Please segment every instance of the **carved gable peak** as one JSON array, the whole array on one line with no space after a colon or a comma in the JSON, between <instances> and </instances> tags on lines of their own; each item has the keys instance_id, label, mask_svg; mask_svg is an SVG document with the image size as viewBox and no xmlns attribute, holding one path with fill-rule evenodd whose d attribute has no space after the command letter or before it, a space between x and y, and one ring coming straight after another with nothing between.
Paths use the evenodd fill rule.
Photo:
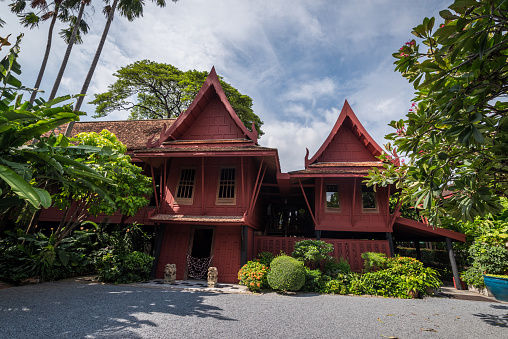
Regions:
<instances>
[{"instance_id":1,"label":"carved gable peak","mask_svg":"<svg viewBox=\"0 0 508 339\"><path fill-rule=\"evenodd\" d=\"M308 160L308 151L305 158L305 168L315 163L330 162L359 161L363 161L367 162L378 161L375 157L380 155L383 151L368 133L360 122L346 99L343 107L336 122L327 138L313 157Z\"/></svg>"},{"instance_id":2,"label":"carved gable peak","mask_svg":"<svg viewBox=\"0 0 508 339\"><path fill-rule=\"evenodd\" d=\"M165 141L184 140L227 139L246 139L257 145L258 134L253 123L252 128L252 132L247 129L233 109L226 96L217 75L214 66L191 104L185 112L180 115L177 119L161 136L157 142L153 143L151 147L160 147Z\"/></svg>"}]
</instances>

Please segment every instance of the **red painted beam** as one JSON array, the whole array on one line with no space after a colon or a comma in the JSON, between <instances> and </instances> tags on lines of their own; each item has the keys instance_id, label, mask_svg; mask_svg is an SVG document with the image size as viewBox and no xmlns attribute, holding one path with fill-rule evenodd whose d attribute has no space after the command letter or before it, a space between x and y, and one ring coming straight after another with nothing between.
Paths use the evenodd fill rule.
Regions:
<instances>
[{"instance_id":1,"label":"red painted beam","mask_svg":"<svg viewBox=\"0 0 508 339\"><path fill-rule=\"evenodd\" d=\"M301 182L299 178L300 187L306 203L309 210L309 212L313 221L315 226L317 225L314 215L312 212L311 208L305 193L303 186L302 187Z\"/></svg>"},{"instance_id":2,"label":"red painted beam","mask_svg":"<svg viewBox=\"0 0 508 339\"><path fill-rule=\"evenodd\" d=\"M263 164L264 160L264 156L261 161L261 162L256 179L253 191L251 196L251 200L249 204L248 212L250 212L252 206L255 193L257 189L259 178Z\"/></svg>"},{"instance_id":3,"label":"red painted beam","mask_svg":"<svg viewBox=\"0 0 508 339\"><path fill-rule=\"evenodd\" d=\"M151 166L152 181L153 185L154 194L156 202L156 207L158 213L159 211L159 206L157 194L157 191L155 183L155 179L154 175L153 166Z\"/></svg>"},{"instance_id":4,"label":"red painted beam","mask_svg":"<svg viewBox=\"0 0 508 339\"><path fill-rule=\"evenodd\" d=\"M252 204L250 209L251 211L251 213L254 209L255 204L259 195L259 194L261 187L261 182L263 181L266 171L266 170L268 166L266 165L264 168L263 173L261 177L260 182L257 189L256 194L255 192L255 197Z\"/></svg>"}]
</instances>

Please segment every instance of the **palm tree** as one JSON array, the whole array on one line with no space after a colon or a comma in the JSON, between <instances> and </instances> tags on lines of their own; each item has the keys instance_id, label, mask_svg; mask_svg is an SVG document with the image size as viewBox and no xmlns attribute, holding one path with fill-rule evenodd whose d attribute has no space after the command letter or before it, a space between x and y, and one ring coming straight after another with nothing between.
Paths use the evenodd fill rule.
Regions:
<instances>
[{"instance_id":1,"label":"palm tree","mask_svg":"<svg viewBox=\"0 0 508 339\"><path fill-rule=\"evenodd\" d=\"M88 25L82 21L82 18L84 11L85 6L90 4L92 0L81 0L79 9L78 14L74 21L72 32L67 42L67 48L63 60L56 79L54 84L50 95L47 101L50 101L55 98L57 92L63 76L73 45L81 40L78 34L80 30L87 34L88 29Z\"/></svg>"},{"instance_id":2,"label":"palm tree","mask_svg":"<svg viewBox=\"0 0 508 339\"><path fill-rule=\"evenodd\" d=\"M107 16L107 21L93 60L88 73L83 84L80 94L82 95L78 99L74 109L75 111L79 111L84 99L84 95L86 94L101 53L109 31L110 26L114 16L115 11L118 6L121 15L125 17L130 21L132 21L138 17L143 16L143 10L144 0L114 0L112 5L107 5L102 12ZM165 7L167 1L163 0L152 0L160 7ZM179 0L171 0L176 3Z\"/></svg>"},{"instance_id":3,"label":"palm tree","mask_svg":"<svg viewBox=\"0 0 508 339\"><path fill-rule=\"evenodd\" d=\"M54 2L48 5L47 0L14 0L10 5L11 11L19 16L22 24L26 27L32 29L38 26L41 21L51 20L49 27L47 41L43 59L34 87L35 90L32 93L29 101L32 106L35 99L42 80L49 57L52 44L53 31L57 20L58 19L65 22L70 21L69 10L76 6L79 2L79 0L54 0ZM32 9L38 9L37 13L24 11L28 3Z\"/></svg>"}]
</instances>

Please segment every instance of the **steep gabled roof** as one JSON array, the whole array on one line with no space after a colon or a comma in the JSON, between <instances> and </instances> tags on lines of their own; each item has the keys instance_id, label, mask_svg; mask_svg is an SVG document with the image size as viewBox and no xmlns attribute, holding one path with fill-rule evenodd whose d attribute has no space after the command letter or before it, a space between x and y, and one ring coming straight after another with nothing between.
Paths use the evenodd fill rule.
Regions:
<instances>
[{"instance_id":1,"label":"steep gabled roof","mask_svg":"<svg viewBox=\"0 0 508 339\"><path fill-rule=\"evenodd\" d=\"M342 109L342 110L337 120L328 137L316 153L311 159L308 159L309 153L308 148L305 159L305 168L309 167L310 165L317 164L318 160L328 148L341 127L349 128L354 135L368 152L374 157L381 155L383 151L381 148L368 133L357 118L346 99ZM336 166L340 166L339 162Z\"/></svg>"},{"instance_id":2,"label":"steep gabled roof","mask_svg":"<svg viewBox=\"0 0 508 339\"><path fill-rule=\"evenodd\" d=\"M155 142L149 141L146 147L158 147L168 140L180 140L204 111L208 104L217 98L224 106L225 110L240 132L239 132L244 138L249 140L255 144L257 144L258 133L255 128L253 122L252 127L252 132L247 129L234 111L225 94L214 67L213 66L203 85L191 104L185 112L181 114L173 124L166 130L161 132L160 138Z\"/></svg>"}]
</instances>

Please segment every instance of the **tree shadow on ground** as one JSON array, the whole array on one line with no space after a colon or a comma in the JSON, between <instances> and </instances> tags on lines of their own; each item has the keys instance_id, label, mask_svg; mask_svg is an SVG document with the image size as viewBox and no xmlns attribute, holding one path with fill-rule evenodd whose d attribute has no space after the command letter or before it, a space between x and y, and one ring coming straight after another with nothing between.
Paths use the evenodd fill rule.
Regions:
<instances>
[{"instance_id":1,"label":"tree shadow on ground","mask_svg":"<svg viewBox=\"0 0 508 339\"><path fill-rule=\"evenodd\" d=\"M196 318L210 318L221 321L238 321L222 315L224 309L206 303L205 299L220 296L220 294L209 292L186 292L177 290L126 286L70 284L48 283L55 288L35 289L11 288L9 295L2 295L0 299L0 317L6 325L10 322L11 326L0 326L0 332L11 338L32 337L78 337L139 338L146 337L137 332L150 333L149 328L166 327L170 330L182 325L187 318L189 323L196 323ZM22 324L17 319L23 318Z\"/></svg>"},{"instance_id":2,"label":"tree shadow on ground","mask_svg":"<svg viewBox=\"0 0 508 339\"><path fill-rule=\"evenodd\" d=\"M487 314L484 313L474 314L474 316L478 317L486 323L493 326L502 327L506 327L508 328L508 306L500 305L501 304L496 304L494 305L490 305L491 308L507 311L507 313L503 315Z\"/></svg>"}]
</instances>

